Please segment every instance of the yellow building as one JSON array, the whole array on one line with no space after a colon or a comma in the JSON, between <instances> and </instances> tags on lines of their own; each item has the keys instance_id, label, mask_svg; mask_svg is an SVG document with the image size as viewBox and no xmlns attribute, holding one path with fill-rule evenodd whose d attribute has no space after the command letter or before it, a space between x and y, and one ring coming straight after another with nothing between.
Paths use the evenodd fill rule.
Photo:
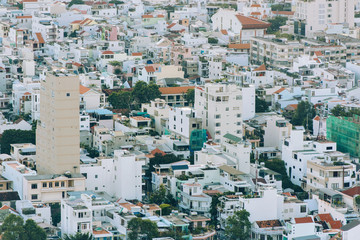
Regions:
<instances>
[{"instance_id":1,"label":"yellow building","mask_svg":"<svg viewBox=\"0 0 360 240\"><path fill-rule=\"evenodd\" d=\"M79 173L80 151L79 110L79 77L74 75L54 74L48 74L45 80L41 81L40 100L40 119L38 123L36 135L37 145L36 158L38 174L63 174L68 171L71 173Z\"/></svg>"}]
</instances>

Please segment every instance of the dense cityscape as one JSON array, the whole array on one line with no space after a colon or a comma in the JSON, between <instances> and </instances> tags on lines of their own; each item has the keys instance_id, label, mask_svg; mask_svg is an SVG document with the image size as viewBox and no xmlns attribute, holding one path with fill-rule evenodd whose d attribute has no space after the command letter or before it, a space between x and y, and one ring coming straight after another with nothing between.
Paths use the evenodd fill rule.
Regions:
<instances>
[{"instance_id":1,"label":"dense cityscape","mask_svg":"<svg viewBox=\"0 0 360 240\"><path fill-rule=\"evenodd\" d=\"M0 240L255 240L358 240L360 236L360 0L9 0L0 1Z\"/></svg>"}]
</instances>

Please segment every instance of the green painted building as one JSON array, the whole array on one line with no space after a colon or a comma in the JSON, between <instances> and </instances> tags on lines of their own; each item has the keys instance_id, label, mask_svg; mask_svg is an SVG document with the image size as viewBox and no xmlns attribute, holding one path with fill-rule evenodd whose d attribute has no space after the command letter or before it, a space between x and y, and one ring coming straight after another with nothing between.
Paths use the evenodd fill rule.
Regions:
<instances>
[{"instance_id":1,"label":"green painted building","mask_svg":"<svg viewBox=\"0 0 360 240\"><path fill-rule=\"evenodd\" d=\"M326 121L327 137L328 140L333 141L337 143L337 150L346 153L350 153L351 156L360 158L360 115L354 115L351 117L341 117L329 116Z\"/></svg>"}]
</instances>

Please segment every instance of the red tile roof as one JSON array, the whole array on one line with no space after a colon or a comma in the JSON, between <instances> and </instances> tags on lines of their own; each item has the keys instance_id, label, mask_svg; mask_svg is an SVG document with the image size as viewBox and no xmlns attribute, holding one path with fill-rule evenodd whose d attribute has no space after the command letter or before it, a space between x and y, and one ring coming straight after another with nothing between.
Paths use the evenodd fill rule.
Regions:
<instances>
[{"instance_id":1,"label":"red tile roof","mask_svg":"<svg viewBox=\"0 0 360 240\"><path fill-rule=\"evenodd\" d=\"M43 38L41 33L35 33L39 43L45 43L44 39Z\"/></svg>"},{"instance_id":2,"label":"red tile roof","mask_svg":"<svg viewBox=\"0 0 360 240\"><path fill-rule=\"evenodd\" d=\"M88 88L82 85L80 85L79 89L79 93L82 94L83 94L89 91L91 89L89 88Z\"/></svg>"},{"instance_id":3,"label":"red tile roof","mask_svg":"<svg viewBox=\"0 0 360 240\"><path fill-rule=\"evenodd\" d=\"M319 56L323 56L322 52L320 51L315 51L315 53L314 51L315 55Z\"/></svg>"},{"instance_id":4,"label":"red tile roof","mask_svg":"<svg viewBox=\"0 0 360 240\"><path fill-rule=\"evenodd\" d=\"M235 49L250 49L250 44L230 44L229 43L228 48Z\"/></svg>"},{"instance_id":5,"label":"red tile roof","mask_svg":"<svg viewBox=\"0 0 360 240\"><path fill-rule=\"evenodd\" d=\"M259 4L253 4L249 7L261 7L261 5Z\"/></svg>"},{"instance_id":6,"label":"red tile roof","mask_svg":"<svg viewBox=\"0 0 360 240\"><path fill-rule=\"evenodd\" d=\"M166 27L169 29L176 25L176 23L173 23L169 25Z\"/></svg>"},{"instance_id":7,"label":"red tile roof","mask_svg":"<svg viewBox=\"0 0 360 240\"><path fill-rule=\"evenodd\" d=\"M329 223L331 227L331 229L340 229L342 226L342 222L339 220L335 221L330 221Z\"/></svg>"},{"instance_id":8,"label":"red tile roof","mask_svg":"<svg viewBox=\"0 0 360 240\"><path fill-rule=\"evenodd\" d=\"M142 53L140 52L136 52L131 54L133 55L131 56L142 56Z\"/></svg>"},{"instance_id":9,"label":"red tile roof","mask_svg":"<svg viewBox=\"0 0 360 240\"><path fill-rule=\"evenodd\" d=\"M313 221L314 220L310 217L304 217L302 218L296 218L294 219L296 224L308 223L312 223Z\"/></svg>"},{"instance_id":10,"label":"red tile roof","mask_svg":"<svg viewBox=\"0 0 360 240\"><path fill-rule=\"evenodd\" d=\"M160 91L162 95L166 95L181 94L186 93L189 89L193 89L196 87L192 86L188 86L184 87L165 87L159 88Z\"/></svg>"},{"instance_id":11,"label":"red tile roof","mask_svg":"<svg viewBox=\"0 0 360 240\"><path fill-rule=\"evenodd\" d=\"M71 24L78 24L83 20L76 20L70 23Z\"/></svg>"},{"instance_id":12,"label":"red tile roof","mask_svg":"<svg viewBox=\"0 0 360 240\"><path fill-rule=\"evenodd\" d=\"M325 213L327 214L318 214L317 217L322 221L328 222L333 221L333 219L330 213Z\"/></svg>"},{"instance_id":13,"label":"red tile roof","mask_svg":"<svg viewBox=\"0 0 360 240\"><path fill-rule=\"evenodd\" d=\"M353 197L356 195L360 195L360 186L355 186L355 187L348 189L344 191L342 191L342 193L347 195Z\"/></svg>"},{"instance_id":14,"label":"red tile roof","mask_svg":"<svg viewBox=\"0 0 360 240\"><path fill-rule=\"evenodd\" d=\"M259 12L251 12L251 15L261 15L261 13Z\"/></svg>"},{"instance_id":15,"label":"red tile roof","mask_svg":"<svg viewBox=\"0 0 360 240\"><path fill-rule=\"evenodd\" d=\"M262 64L262 65L252 71L266 71L266 67L265 64Z\"/></svg>"},{"instance_id":16,"label":"red tile roof","mask_svg":"<svg viewBox=\"0 0 360 240\"><path fill-rule=\"evenodd\" d=\"M285 88L282 88L278 89L278 90L273 93L276 94L280 93L285 90Z\"/></svg>"},{"instance_id":17,"label":"red tile roof","mask_svg":"<svg viewBox=\"0 0 360 240\"><path fill-rule=\"evenodd\" d=\"M268 228L277 227L281 227L282 225L280 221L276 219L277 220L270 220L260 221L256 221L256 223L259 227L260 228Z\"/></svg>"},{"instance_id":18,"label":"red tile roof","mask_svg":"<svg viewBox=\"0 0 360 240\"><path fill-rule=\"evenodd\" d=\"M271 24L267 22L256 19L251 17L247 17L242 15L236 15L237 19L238 19L242 26L242 29L264 29L268 28Z\"/></svg>"},{"instance_id":19,"label":"red tile roof","mask_svg":"<svg viewBox=\"0 0 360 240\"><path fill-rule=\"evenodd\" d=\"M32 16L16 16L17 19L23 19L32 18Z\"/></svg>"},{"instance_id":20,"label":"red tile roof","mask_svg":"<svg viewBox=\"0 0 360 240\"><path fill-rule=\"evenodd\" d=\"M107 55L114 54L114 52L112 51L107 51L109 50L102 52L103 55Z\"/></svg>"},{"instance_id":21,"label":"red tile roof","mask_svg":"<svg viewBox=\"0 0 360 240\"><path fill-rule=\"evenodd\" d=\"M221 30L221 33L224 35L228 35L228 34L227 30Z\"/></svg>"},{"instance_id":22,"label":"red tile roof","mask_svg":"<svg viewBox=\"0 0 360 240\"><path fill-rule=\"evenodd\" d=\"M153 18L153 15L142 15L142 18Z\"/></svg>"},{"instance_id":23,"label":"red tile roof","mask_svg":"<svg viewBox=\"0 0 360 240\"><path fill-rule=\"evenodd\" d=\"M319 121L320 119L320 117L318 115L312 120Z\"/></svg>"},{"instance_id":24,"label":"red tile roof","mask_svg":"<svg viewBox=\"0 0 360 240\"><path fill-rule=\"evenodd\" d=\"M153 66L145 66L145 70L148 72L155 72L155 70Z\"/></svg>"}]
</instances>

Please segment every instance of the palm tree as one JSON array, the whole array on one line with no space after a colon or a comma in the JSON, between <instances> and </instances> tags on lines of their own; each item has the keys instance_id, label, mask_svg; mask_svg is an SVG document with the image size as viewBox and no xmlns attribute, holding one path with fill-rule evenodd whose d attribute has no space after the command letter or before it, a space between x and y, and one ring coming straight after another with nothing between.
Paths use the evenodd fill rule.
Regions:
<instances>
[{"instance_id":1,"label":"palm tree","mask_svg":"<svg viewBox=\"0 0 360 240\"><path fill-rule=\"evenodd\" d=\"M65 240L92 240L93 238L92 234L88 233L83 233L77 232L76 234L72 235L64 235L66 236L62 239Z\"/></svg>"}]
</instances>

